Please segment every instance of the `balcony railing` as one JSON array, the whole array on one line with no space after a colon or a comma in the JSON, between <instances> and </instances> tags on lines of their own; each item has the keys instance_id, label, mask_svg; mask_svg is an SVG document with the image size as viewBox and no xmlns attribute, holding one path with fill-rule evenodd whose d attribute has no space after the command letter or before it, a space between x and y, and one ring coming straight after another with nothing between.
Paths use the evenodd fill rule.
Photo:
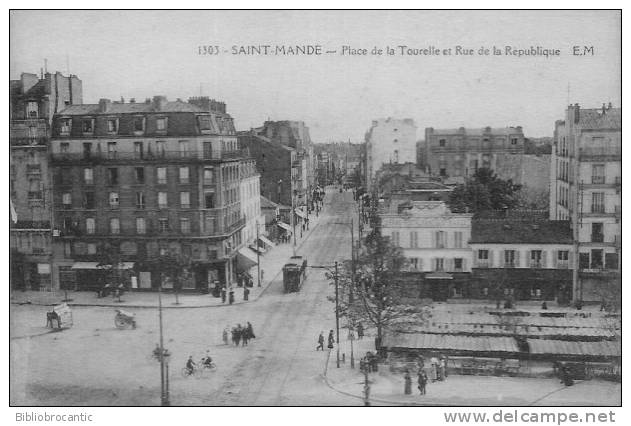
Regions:
<instances>
[{"instance_id":1,"label":"balcony railing","mask_svg":"<svg viewBox=\"0 0 631 426\"><path fill-rule=\"evenodd\" d=\"M621 147L584 147L579 149L579 158L584 159L582 158L597 157L602 157L621 156Z\"/></svg>"},{"instance_id":2,"label":"balcony railing","mask_svg":"<svg viewBox=\"0 0 631 426\"><path fill-rule=\"evenodd\" d=\"M595 242L600 243L604 242L604 234L591 234L591 242Z\"/></svg>"},{"instance_id":3,"label":"balcony railing","mask_svg":"<svg viewBox=\"0 0 631 426\"><path fill-rule=\"evenodd\" d=\"M600 176L594 175L596 176L592 176L592 184L604 184L605 182L605 176Z\"/></svg>"},{"instance_id":4,"label":"balcony railing","mask_svg":"<svg viewBox=\"0 0 631 426\"><path fill-rule=\"evenodd\" d=\"M51 157L53 161L62 162L91 161L111 161L115 162L120 161L162 161L166 160L170 161L213 160L223 160L236 159L249 156L246 150L226 151L214 151L190 150L188 151L171 151L145 152L141 153L137 152L102 152L68 153L52 153Z\"/></svg>"}]
</instances>

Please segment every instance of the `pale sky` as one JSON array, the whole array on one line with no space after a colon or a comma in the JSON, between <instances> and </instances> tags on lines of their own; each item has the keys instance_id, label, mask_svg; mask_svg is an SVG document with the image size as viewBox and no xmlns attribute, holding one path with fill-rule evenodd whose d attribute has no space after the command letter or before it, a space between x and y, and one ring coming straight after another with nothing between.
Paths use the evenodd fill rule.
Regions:
<instances>
[{"instance_id":1,"label":"pale sky","mask_svg":"<svg viewBox=\"0 0 631 426\"><path fill-rule=\"evenodd\" d=\"M347 140L361 142L373 119L384 117L413 118L418 126L417 139L424 139L424 127L523 126L526 137L552 136L555 120L562 119L568 101L587 107L598 107L605 101L620 107L620 23L618 11L363 11L149 11L19 11L11 13L11 79L19 78L20 72L38 72L47 58L49 72L71 72L83 80L84 103L96 103L99 98L142 100L160 94L173 100L201 94L225 101L239 131L259 126L266 120L305 120L315 142ZM321 44L325 50L341 50L343 45L368 49L402 45L420 48L434 46L442 50L460 45L469 48L515 46L520 49L535 46L562 51L558 57L457 56L353 56L327 55L312 57L198 55L198 45L218 45L223 49L249 44L262 45ZM595 55L571 56L574 46L593 46Z\"/></svg>"}]
</instances>

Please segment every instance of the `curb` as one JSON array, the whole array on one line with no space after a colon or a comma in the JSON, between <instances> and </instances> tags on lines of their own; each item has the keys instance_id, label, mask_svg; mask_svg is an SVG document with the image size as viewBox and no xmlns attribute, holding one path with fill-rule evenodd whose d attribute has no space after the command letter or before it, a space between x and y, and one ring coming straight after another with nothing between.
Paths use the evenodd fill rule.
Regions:
<instances>
[{"instance_id":1,"label":"curb","mask_svg":"<svg viewBox=\"0 0 631 426\"><path fill-rule=\"evenodd\" d=\"M163 305L161 309L187 309L210 308L218 308L244 304L258 301L261 296L265 293L273 281L275 281L282 272L282 267L267 284L263 285L261 291L254 297L247 301L239 301L232 304L194 305L196 306L175 306ZM158 309L158 305L129 305L122 303L94 304L92 303L66 303L71 307L103 307L118 308L141 309ZM55 306L64 301L61 301L57 303L44 303L30 302L26 303L22 302L10 302L11 305ZM311 235L319 225L319 220L304 237L302 241L297 247L298 250L305 244Z\"/></svg>"}]
</instances>

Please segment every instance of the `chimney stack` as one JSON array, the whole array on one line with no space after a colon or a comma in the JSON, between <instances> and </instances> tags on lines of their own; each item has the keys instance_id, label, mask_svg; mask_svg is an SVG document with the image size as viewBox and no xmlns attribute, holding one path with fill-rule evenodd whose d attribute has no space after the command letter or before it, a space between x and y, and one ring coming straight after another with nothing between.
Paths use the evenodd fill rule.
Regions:
<instances>
[{"instance_id":1,"label":"chimney stack","mask_svg":"<svg viewBox=\"0 0 631 426\"><path fill-rule=\"evenodd\" d=\"M104 113L108 112L108 111L110 108L111 104L111 100L103 98L99 100L99 112Z\"/></svg>"},{"instance_id":2,"label":"chimney stack","mask_svg":"<svg viewBox=\"0 0 631 426\"><path fill-rule=\"evenodd\" d=\"M579 123L580 119L580 107L578 103L575 103L574 106L574 123Z\"/></svg>"},{"instance_id":3,"label":"chimney stack","mask_svg":"<svg viewBox=\"0 0 631 426\"><path fill-rule=\"evenodd\" d=\"M609 102L608 105L608 110L612 109L612 102Z\"/></svg>"},{"instance_id":4,"label":"chimney stack","mask_svg":"<svg viewBox=\"0 0 631 426\"><path fill-rule=\"evenodd\" d=\"M166 108L167 98L164 96L154 96L153 99L153 108L157 111L162 111Z\"/></svg>"}]
</instances>

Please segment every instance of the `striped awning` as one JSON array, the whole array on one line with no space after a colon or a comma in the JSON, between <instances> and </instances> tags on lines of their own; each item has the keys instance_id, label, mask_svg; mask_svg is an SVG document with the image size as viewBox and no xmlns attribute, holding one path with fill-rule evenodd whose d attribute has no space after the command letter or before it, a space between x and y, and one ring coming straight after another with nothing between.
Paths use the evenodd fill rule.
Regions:
<instances>
[{"instance_id":1,"label":"striped awning","mask_svg":"<svg viewBox=\"0 0 631 426\"><path fill-rule=\"evenodd\" d=\"M71 268L75 270L87 270L102 269L102 270L106 269L110 269L113 267L110 265L103 265L99 266L99 262L75 262ZM119 269L132 269L134 266L134 262L121 262L118 266Z\"/></svg>"},{"instance_id":2,"label":"striped awning","mask_svg":"<svg viewBox=\"0 0 631 426\"><path fill-rule=\"evenodd\" d=\"M277 222L277 225L283 229L289 232L293 231L292 230L292 228L287 224L281 221Z\"/></svg>"},{"instance_id":3,"label":"striped awning","mask_svg":"<svg viewBox=\"0 0 631 426\"><path fill-rule=\"evenodd\" d=\"M308 218L306 214L303 211L296 209L294 210L296 214L296 215L303 219L307 219Z\"/></svg>"},{"instance_id":4,"label":"striped awning","mask_svg":"<svg viewBox=\"0 0 631 426\"><path fill-rule=\"evenodd\" d=\"M263 243L269 247L274 247L277 245L270 240L264 236L259 236L259 240L263 242Z\"/></svg>"}]
</instances>

